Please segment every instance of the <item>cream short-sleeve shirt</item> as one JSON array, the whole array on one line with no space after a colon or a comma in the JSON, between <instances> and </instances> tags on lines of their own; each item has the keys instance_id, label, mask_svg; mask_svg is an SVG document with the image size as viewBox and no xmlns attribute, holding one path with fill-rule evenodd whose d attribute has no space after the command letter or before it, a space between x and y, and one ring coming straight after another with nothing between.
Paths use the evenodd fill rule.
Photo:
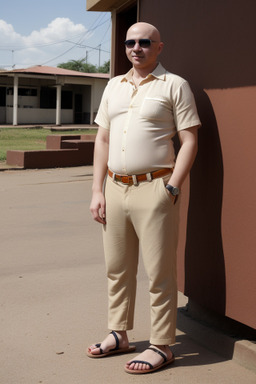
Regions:
<instances>
[{"instance_id":1,"label":"cream short-sleeve shirt","mask_svg":"<svg viewBox=\"0 0 256 384\"><path fill-rule=\"evenodd\" d=\"M163 168L170 168L174 166L175 156L172 138L177 131L189 128L194 126L201 125L198 115L193 95L187 81L178 76L168 72L159 64L156 69L143 80L136 89L132 79L132 69L126 75L118 76L110 80L104 91L99 109L95 121L100 126L110 131L109 154L108 167L117 174L140 174Z\"/></svg>"}]
</instances>

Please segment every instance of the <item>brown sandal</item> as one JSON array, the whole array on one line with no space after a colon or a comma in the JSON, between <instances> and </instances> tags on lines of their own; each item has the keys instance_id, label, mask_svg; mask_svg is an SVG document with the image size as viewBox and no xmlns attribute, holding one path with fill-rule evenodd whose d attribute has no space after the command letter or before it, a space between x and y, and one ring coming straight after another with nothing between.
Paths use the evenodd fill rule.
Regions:
<instances>
[{"instance_id":1,"label":"brown sandal","mask_svg":"<svg viewBox=\"0 0 256 384\"><path fill-rule=\"evenodd\" d=\"M116 332L113 331L109 333L112 334L115 338L116 343L116 347L108 351L109 352L105 352L99 347L101 347L101 343L100 343L94 345L98 348L100 348L100 354L92 354L88 348L87 351L87 356L93 358L100 358L116 354L129 353L135 351L136 347L134 346L129 346L125 348L119 348L119 340L117 335Z\"/></svg>"},{"instance_id":2,"label":"brown sandal","mask_svg":"<svg viewBox=\"0 0 256 384\"><path fill-rule=\"evenodd\" d=\"M128 363L130 365L134 363L146 364L147 365L151 368L150 369L146 369L138 370L130 369L125 367L125 371L128 373L133 374L142 374L151 373L160 369L174 362L175 361L175 357L174 354L173 354L171 359L167 360L167 359L163 352L153 347L150 347L146 349L149 349L157 353L163 358L163 362L160 364L154 367L152 364L146 361L138 360L132 360L132 361Z\"/></svg>"}]
</instances>

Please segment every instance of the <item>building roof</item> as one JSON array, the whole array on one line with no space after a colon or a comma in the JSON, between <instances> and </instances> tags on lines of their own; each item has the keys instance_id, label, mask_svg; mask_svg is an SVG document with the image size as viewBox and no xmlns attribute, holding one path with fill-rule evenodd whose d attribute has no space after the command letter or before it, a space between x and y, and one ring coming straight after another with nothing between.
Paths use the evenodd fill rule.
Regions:
<instances>
[{"instance_id":1,"label":"building roof","mask_svg":"<svg viewBox=\"0 0 256 384\"><path fill-rule=\"evenodd\" d=\"M38 65L36 66L31 67L24 69L17 69L10 71L5 71L2 73L7 74L14 73L39 74L43 75L72 76L80 77L97 78L109 79L110 75L105 73L86 73L72 70L68 70L63 68L54 67Z\"/></svg>"},{"instance_id":2,"label":"building roof","mask_svg":"<svg viewBox=\"0 0 256 384\"><path fill-rule=\"evenodd\" d=\"M88 11L113 11L113 10L122 6L129 1L125 0L87 0L86 5L87 12ZM131 4L132 2L136 3L136 0L133 1L131 0L130 1Z\"/></svg>"}]
</instances>

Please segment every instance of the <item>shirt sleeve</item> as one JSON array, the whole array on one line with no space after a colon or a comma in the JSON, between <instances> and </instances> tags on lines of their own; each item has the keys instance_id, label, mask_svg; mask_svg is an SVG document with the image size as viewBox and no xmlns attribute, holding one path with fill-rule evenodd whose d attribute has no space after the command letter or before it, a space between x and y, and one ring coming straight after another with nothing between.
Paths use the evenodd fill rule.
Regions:
<instances>
[{"instance_id":1,"label":"shirt sleeve","mask_svg":"<svg viewBox=\"0 0 256 384\"><path fill-rule=\"evenodd\" d=\"M110 128L110 123L108 111L108 101L109 87L109 83L105 88L104 92L103 93L99 108L95 120L96 124L97 124L101 127L109 130Z\"/></svg>"},{"instance_id":2,"label":"shirt sleeve","mask_svg":"<svg viewBox=\"0 0 256 384\"><path fill-rule=\"evenodd\" d=\"M174 96L174 106L173 111L174 115L174 119L177 131L190 128L191 127L199 125L202 126L198 115L196 106L194 96L187 81L184 81L180 86L176 92Z\"/></svg>"}]
</instances>

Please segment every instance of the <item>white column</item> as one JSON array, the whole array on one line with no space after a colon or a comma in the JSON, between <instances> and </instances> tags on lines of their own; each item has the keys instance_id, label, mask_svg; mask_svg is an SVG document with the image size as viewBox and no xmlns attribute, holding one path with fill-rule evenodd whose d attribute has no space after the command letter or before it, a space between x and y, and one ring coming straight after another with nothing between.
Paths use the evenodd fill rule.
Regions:
<instances>
[{"instance_id":1,"label":"white column","mask_svg":"<svg viewBox=\"0 0 256 384\"><path fill-rule=\"evenodd\" d=\"M91 97L90 104L90 124L92 125L94 121L94 81L93 84L91 86L91 92L90 99Z\"/></svg>"},{"instance_id":2,"label":"white column","mask_svg":"<svg viewBox=\"0 0 256 384\"><path fill-rule=\"evenodd\" d=\"M61 125L61 85L57 85L56 100L56 125Z\"/></svg>"},{"instance_id":3,"label":"white column","mask_svg":"<svg viewBox=\"0 0 256 384\"><path fill-rule=\"evenodd\" d=\"M14 126L18 125L18 76L16 75L14 75L14 81L13 98L13 124Z\"/></svg>"}]
</instances>

